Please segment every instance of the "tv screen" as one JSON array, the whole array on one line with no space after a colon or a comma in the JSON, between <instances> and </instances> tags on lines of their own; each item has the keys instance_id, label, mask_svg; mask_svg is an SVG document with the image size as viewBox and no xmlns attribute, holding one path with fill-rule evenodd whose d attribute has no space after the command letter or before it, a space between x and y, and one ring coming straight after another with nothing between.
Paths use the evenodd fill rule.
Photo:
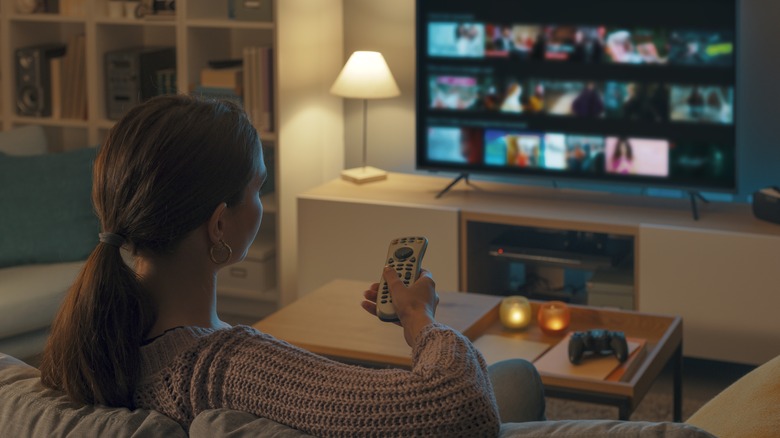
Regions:
<instances>
[{"instance_id":1,"label":"tv screen","mask_svg":"<svg viewBox=\"0 0 780 438\"><path fill-rule=\"evenodd\" d=\"M416 108L417 168L426 170L500 174L566 180L586 180L620 184L631 183L649 186L669 186L689 190L736 191L735 87L736 83L736 0L417 0L417 85Z\"/></svg>"}]
</instances>

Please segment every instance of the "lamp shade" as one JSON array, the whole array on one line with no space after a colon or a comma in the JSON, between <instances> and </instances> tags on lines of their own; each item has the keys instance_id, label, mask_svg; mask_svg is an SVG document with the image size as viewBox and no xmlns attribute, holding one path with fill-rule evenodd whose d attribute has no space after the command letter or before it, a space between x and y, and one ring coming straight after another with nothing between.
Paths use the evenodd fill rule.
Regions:
<instances>
[{"instance_id":1,"label":"lamp shade","mask_svg":"<svg viewBox=\"0 0 780 438\"><path fill-rule=\"evenodd\" d=\"M356 51L351 55L332 86L329 92L340 97L369 99L394 97L400 95L400 91L384 58L381 53L369 51Z\"/></svg>"}]
</instances>

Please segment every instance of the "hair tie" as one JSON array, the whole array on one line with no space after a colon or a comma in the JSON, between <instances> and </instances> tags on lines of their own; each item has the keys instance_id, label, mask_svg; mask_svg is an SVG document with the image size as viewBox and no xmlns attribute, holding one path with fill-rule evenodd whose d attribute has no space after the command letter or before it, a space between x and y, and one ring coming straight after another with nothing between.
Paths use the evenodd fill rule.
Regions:
<instances>
[{"instance_id":1,"label":"hair tie","mask_svg":"<svg viewBox=\"0 0 780 438\"><path fill-rule=\"evenodd\" d=\"M106 244L120 248L124 245L126 241L125 238L120 235L113 233L99 233L99 241Z\"/></svg>"}]
</instances>

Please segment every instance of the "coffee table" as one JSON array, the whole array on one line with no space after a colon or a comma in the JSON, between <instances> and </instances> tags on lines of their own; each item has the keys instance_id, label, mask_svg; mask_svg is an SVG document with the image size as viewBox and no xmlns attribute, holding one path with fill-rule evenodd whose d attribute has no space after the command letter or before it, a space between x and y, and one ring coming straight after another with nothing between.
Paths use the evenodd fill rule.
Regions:
<instances>
[{"instance_id":1,"label":"coffee table","mask_svg":"<svg viewBox=\"0 0 780 438\"><path fill-rule=\"evenodd\" d=\"M411 367L411 349L406 345L401 328L392 324L382 323L361 309L362 293L368 286L366 282L350 280L334 280L253 325L257 329L305 349L345 362L372 366ZM547 396L618 406L620 420L627 420L667 364L671 362L673 369L673 421L682 421L682 322L680 317L572 305L571 330L584 330L599 328L624 331L626 336L646 339L646 352L629 381L607 381L540 373ZM436 316L436 320L455 328L473 341L485 333L556 345L563 337L546 335L534 324L522 332L504 330L497 318L501 296L452 292L440 292L440 302ZM540 303L531 302L535 312Z\"/></svg>"}]
</instances>

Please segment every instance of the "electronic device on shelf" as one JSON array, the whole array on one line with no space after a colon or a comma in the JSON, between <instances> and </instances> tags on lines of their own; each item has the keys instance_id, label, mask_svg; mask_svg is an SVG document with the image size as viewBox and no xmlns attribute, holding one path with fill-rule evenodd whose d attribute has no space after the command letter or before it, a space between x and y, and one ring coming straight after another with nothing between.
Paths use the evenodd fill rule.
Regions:
<instances>
[{"instance_id":1,"label":"electronic device on shelf","mask_svg":"<svg viewBox=\"0 0 780 438\"><path fill-rule=\"evenodd\" d=\"M420 274L422 260L427 248L428 240L424 237L415 236L411 237L402 237L394 239L390 242L386 259L386 265L394 269L398 276L407 287L415 281L416 281ZM388 322L395 322L399 320L394 307L387 283L382 275L380 280L377 301L377 315L380 320Z\"/></svg>"},{"instance_id":2,"label":"electronic device on shelf","mask_svg":"<svg viewBox=\"0 0 780 438\"><path fill-rule=\"evenodd\" d=\"M736 0L714 0L703 3L699 0L634 0L617 3L612 0L482 0L417 0L417 31L416 166L421 170L459 172L461 177L479 173L560 181L595 182L601 184L675 188L696 193L700 190L732 192L736 190L736 123L735 116L737 31Z\"/></svg>"},{"instance_id":3,"label":"electronic device on shelf","mask_svg":"<svg viewBox=\"0 0 780 438\"><path fill-rule=\"evenodd\" d=\"M613 354L621 363L626 361L628 357L628 345L624 333L620 331L612 331L600 329L594 329L588 331L572 333L568 344L569 359L572 364L579 364L586 353L591 353L595 355L604 355Z\"/></svg>"},{"instance_id":4,"label":"electronic device on shelf","mask_svg":"<svg viewBox=\"0 0 780 438\"><path fill-rule=\"evenodd\" d=\"M157 71L175 68L176 64L176 51L174 47L139 47L109 52L105 54L106 100L106 111L108 119L120 119L127 109L161 93L161 88L157 81Z\"/></svg>"},{"instance_id":5,"label":"electronic device on shelf","mask_svg":"<svg viewBox=\"0 0 780 438\"><path fill-rule=\"evenodd\" d=\"M780 187L775 186L773 187L768 187L755 192L753 195L752 210L756 218L773 223L780 224Z\"/></svg>"},{"instance_id":6,"label":"electronic device on shelf","mask_svg":"<svg viewBox=\"0 0 780 438\"><path fill-rule=\"evenodd\" d=\"M51 71L50 65L53 58L60 57L66 53L66 47L62 44L47 44L42 45L23 47L16 50L16 106L18 114L24 116L34 116L38 117L51 116L52 112Z\"/></svg>"},{"instance_id":7,"label":"electronic device on shelf","mask_svg":"<svg viewBox=\"0 0 780 438\"><path fill-rule=\"evenodd\" d=\"M489 245L488 250L490 256L538 265L587 270L612 267L627 264L633 253L633 244L630 238L603 233L599 233L527 227L516 227L499 235Z\"/></svg>"}]
</instances>

